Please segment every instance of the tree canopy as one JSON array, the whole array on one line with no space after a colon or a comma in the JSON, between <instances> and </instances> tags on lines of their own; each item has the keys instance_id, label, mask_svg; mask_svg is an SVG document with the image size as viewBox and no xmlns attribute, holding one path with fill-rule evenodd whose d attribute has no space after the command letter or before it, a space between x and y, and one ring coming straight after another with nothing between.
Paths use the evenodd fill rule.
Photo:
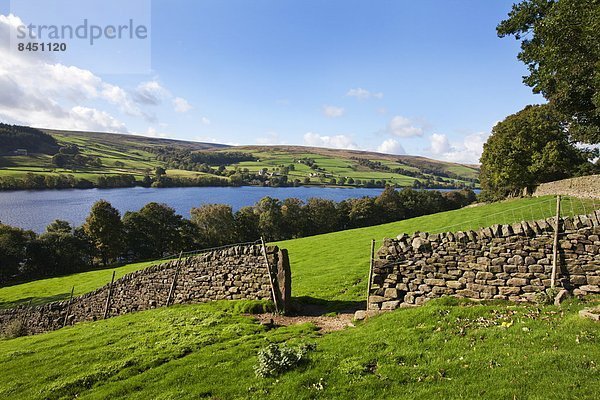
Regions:
<instances>
[{"instance_id":1,"label":"tree canopy","mask_svg":"<svg viewBox=\"0 0 600 400\"><path fill-rule=\"evenodd\" d=\"M20 148L25 149L33 153L55 154L59 148L58 144L54 138L38 129L30 127L0 123L0 154L11 152Z\"/></svg>"},{"instance_id":2,"label":"tree canopy","mask_svg":"<svg viewBox=\"0 0 600 400\"><path fill-rule=\"evenodd\" d=\"M521 41L521 51L517 57L529 68L529 75L524 77L524 83L532 88L534 93L540 93L564 116L569 124L569 134L577 141L593 144L600 143L600 0L524 0L514 5L507 18L498 25L497 32L500 37L512 36Z\"/></svg>"},{"instance_id":3,"label":"tree canopy","mask_svg":"<svg viewBox=\"0 0 600 400\"><path fill-rule=\"evenodd\" d=\"M503 197L527 187L532 187L540 183L561 179L580 174L584 174L594 167L586 160L592 154L588 151L577 147L568 137L561 114L557 113L549 104L529 106L498 123L492 130L492 134L484 146L481 162L481 171L480 178L482 187L485 193L492 198Z\"/></svg>"},{"instance_id":4,"label":"tree canopy","mask_svg":"<svg viewBox=\"0 0 600 400\"><path fill-rule=\"evenodd\" d=\"M119 211L113 207L110 203L104 200L100 200L94 203L88 216L83 226L84 231L94 244L99 256L105 266L110 261L116 259L119 255L123 247L123 226Z\"/></svg>"}]
</instances>

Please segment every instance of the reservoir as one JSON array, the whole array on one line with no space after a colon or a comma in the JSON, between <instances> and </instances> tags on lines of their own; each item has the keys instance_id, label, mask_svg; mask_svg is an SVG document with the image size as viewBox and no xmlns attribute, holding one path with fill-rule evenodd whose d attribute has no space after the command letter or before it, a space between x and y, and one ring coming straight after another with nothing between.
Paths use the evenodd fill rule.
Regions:
<instances>
[{"instance_id":1,"label":"reservoir","mask_svg":"<svg viewBox=\"0 0 600 400\"><path fill-rule=\"evenodd\" d=\"M26 190L0 192L0 222L40 233L44 231L46 226L56 219L66 220L74 226L82 225L93 203L101 199L108 201L123 214L127 211L136 211L149 202L164 203L175 209L178 214L189 219L191 208L213 203L230 205L236 211L245 206L253 205L262 198L268 196L282 200L293 197L306 201L310 198L316 197L340 201L345 199L379 195L383 189L373 188L289 187L279 188L267 187L245 186L241 187L194 187L172 188L145 188L141 187L104 189L72 189L32 191Z\"/></svg>"},{"instance_id":2,"label":"reservoir","mask_svg":"<svg viewBox=\"0 0 600 400\"><path fill-rule=\"evenodd\" d=\"M264 197L268 196L282 200L289 198L297 198L304 201L314 197L329 199L338 202L342 200L367 196L376 197L384 190L380 188L340 188L309 186L275 188L271 187L243 186L241 187L193 187L171 188L145 188L141 187L104 189L77 189L43 190L36 191L26 190L0 192L0 222L40 233L44 232L47 225L57 219L65 220L71 223L73 227L83 224L93 203L101 199L108 201L123 214L127 211L137 211L149 202L165 203L185 218L189 218L191 208L213 203L230 205L234 212L245 206L251 206Z\"/></svg>"}]
</instances>

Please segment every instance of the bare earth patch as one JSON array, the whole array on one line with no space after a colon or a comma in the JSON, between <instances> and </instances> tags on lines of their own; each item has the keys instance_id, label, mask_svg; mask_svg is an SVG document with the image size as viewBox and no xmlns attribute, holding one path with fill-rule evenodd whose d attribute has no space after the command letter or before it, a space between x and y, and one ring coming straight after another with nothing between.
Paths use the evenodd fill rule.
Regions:
<instances>
[{"instance_id":1,"label":"bare earth patch","mask_svg":"<svg viewBox=\"0 0 600 400\"><path fill-rule=\"evenodd\" d=\"M304 304L296 306L294 312L288 315L273 314L269 313L264 314L252 315L262 324L271 328L307 323L312 323L319 328L321 332L325 333L344 329L348 327L354 327L353 321L355 309L351 308L335 313L328 312L325 306L315 304Z\"/></svg>"},{"instance_id":2,"label":"bare earth patch","mask_svg":"<svg viewBox=\"0 0 600 400\"><path fill-rule=\"evenodd\" d=\"M342 313L330 316L324 315L317 316L305 315L288 316L275 314L263 314L253 315L261 324L273 327L284 326L307 323L312 323L319 328L321 332L326 333L341 330L347 327L354 327L353 320L353 313Z\"/></svg>"}]
</instances>

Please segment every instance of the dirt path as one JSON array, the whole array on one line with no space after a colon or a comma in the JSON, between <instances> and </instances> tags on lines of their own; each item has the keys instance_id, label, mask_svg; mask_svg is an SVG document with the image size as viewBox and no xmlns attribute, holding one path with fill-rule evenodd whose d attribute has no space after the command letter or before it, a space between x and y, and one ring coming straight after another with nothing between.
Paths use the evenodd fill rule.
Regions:
<instances>
[{"instance_id":1,"label":"dirt path","mask_svg":"<svg viewBox=\"0 0 600 400\"><path fill-rule=\"evenodd\" d=\"M354 314L354 310L346 310L335 314L329 313L322 306L311 304L305 304L302 308L291 315L267 314L252 315L259 320L261 324L268 325L273 327L284 326L307 323L312 323L318 327L320 331L324 333L341 330L350 327L354 327L353 320Z\"/></svg>"},{"instance_id":2,"label":"dirt path","mask_svg":"<svg viewBox=\"0 0 600 400\"><path fill-rule=\"evenodd\" d=\"M275 327L280 326L286 326L305 323L309 322L315 324L324 333L341 330L347 327L354 327L353 321L353 314L346 313L342 313L334 316L307 316L303 315L293 316L288 316L269 314L252 315L256 318L263 324Z\"/></svg>"}]
</instances>

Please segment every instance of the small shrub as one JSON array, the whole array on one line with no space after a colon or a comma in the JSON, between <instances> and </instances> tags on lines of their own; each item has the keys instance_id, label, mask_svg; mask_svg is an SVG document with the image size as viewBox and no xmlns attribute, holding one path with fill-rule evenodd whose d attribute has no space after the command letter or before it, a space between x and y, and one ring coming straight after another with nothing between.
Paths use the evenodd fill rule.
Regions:
<instances>
[{"instance_id":1,"label":"small shrub","mask_svg":"<svg viewBox=\"0 0 600 400\"><path fill-rule=\"evenodd\" d=\"M15 319L7 324L4 330L4 336L9 339L15 338L27 335L27 329L26 325L23 321L19 319Z\"/></svg>"},{"instance_id":2,"label":"small shrub","mask_svg":"<svg viewBox=\"0 0 600 400\"><path fill-rule=\"evenodd\" d=\"M271 313L275 311L275 307L273 301L267 301L261 300L263 301L240 302L236 307L235 311L239 313L250 314L258 314Z\"/></svg>"},{"instance_id":3,"label":"small shrub","mask_svg":"<svg viewBox=\"0 0 600 400\"><path fill-rule=\"evenodd\" d=\"M257 314L270 313L275 311L275 307L273 301L263 300L237 300L233 301L223 301L215 302L213 305L220 310L224 312L229 312L235 314Z\"/></svg>"},{"instance_id":4,"label":"small shrub","mask_svg":"<svg viewBox=\"0 0 600 400\"><path fill-rule=\"evenodd\" d=\"M258 352L258 361L254 368L256 375L262 378L276 376L294 368L302 362L306 360L306 356L308 352L315 349L317 345L311 344L305 344L298 347L291 347L285 344L280 345L276 344L270 344Z\"/></svg>"}]
</instances>

